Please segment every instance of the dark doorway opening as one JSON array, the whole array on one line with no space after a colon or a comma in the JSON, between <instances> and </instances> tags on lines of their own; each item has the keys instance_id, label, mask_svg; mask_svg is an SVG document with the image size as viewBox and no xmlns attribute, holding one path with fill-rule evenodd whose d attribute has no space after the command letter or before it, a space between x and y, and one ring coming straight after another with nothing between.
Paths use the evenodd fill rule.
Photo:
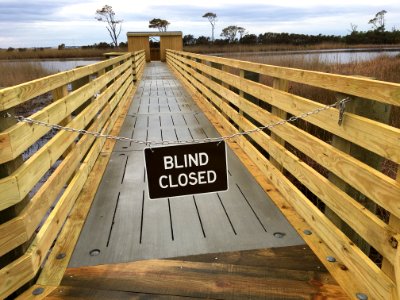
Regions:
<instances>
[{"instance_id":1,"label":"dark doorway opening","mask_svg":"<svg viewBox=\"0 0 400 300\"><path fill-rule=\"evenodd\" d=\"M150 60L153 61L160 61L160 38L158 37L151 37L149 38L150 48Z\"/></svg>"}]
</instances>

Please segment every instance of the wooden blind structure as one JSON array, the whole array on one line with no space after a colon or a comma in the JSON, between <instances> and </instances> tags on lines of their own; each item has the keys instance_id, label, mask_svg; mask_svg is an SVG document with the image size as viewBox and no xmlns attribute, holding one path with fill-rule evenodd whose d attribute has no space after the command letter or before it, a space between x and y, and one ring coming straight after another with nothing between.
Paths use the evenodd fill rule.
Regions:
<instances>
[{"instance_id":1,"label":"wooden blind structure","mask_svg":"<svg viewBox=\"0 0 400 300\"><path fill-rule=\"evenodd\" d=\"M160 61L166 61L166 49L181 51L183 48L182 31L173 31L169 32L127 32L128 42L128 51L132 52L145 49L146 61L151 62L151 55L149 39L151 37L160 37Z\"/></svg>"}]
</instances>

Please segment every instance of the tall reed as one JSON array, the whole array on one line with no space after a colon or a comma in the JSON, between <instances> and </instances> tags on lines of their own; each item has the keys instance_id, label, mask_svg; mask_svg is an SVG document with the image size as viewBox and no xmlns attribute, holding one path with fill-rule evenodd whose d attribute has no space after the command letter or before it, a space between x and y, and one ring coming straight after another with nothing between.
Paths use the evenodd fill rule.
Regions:
<instances>
[{"instance_id":1,"label":"tall reed","mask_svg":"<svg viewBox=\"0 0 400 300\"><path fill-rule=\"evenodd\" d=\"M345 49L358 51L360 48L373 50L385 48L399 48L399 45L371 45L367 44L359 45L350 45L343 43L332 43L326 42L322 43L313 45L300 45L280 44L252 45L244 44L208 45L190 45L184 46L184 50L190 52L207 54L216 53L258 52L275 51L301 51L320 50L341 49Z\"/></svg>"},{"instance_id":2,"label":"tall reed","mask_svg":"<svg viewBox=\"0 0 400 300\"><path fill-rule=\"evenodd\" d=\"M26 59L47 59L74 58L102 57L105 52L125 52L128 50L126 48L112 49L98 49L94 48L88 49L82 49L62 49L61 50L55 49L23 49L23 51L19 50L8 51L4 50L0 51L0 60Z\"/></svg>"},{"instance_id":3,"label":"tall reed","mask_svg":"<svg viewBox=\"0 0 400 300\"><path fill-rule=\"evenodd\" d=\"M51 73L45 69L39 62L24 62L20 61L16 62L10 62L6 61L2 62L0 60L0 88L2 88L15 85L49 75Z\"/></svg>"}]
</instances>

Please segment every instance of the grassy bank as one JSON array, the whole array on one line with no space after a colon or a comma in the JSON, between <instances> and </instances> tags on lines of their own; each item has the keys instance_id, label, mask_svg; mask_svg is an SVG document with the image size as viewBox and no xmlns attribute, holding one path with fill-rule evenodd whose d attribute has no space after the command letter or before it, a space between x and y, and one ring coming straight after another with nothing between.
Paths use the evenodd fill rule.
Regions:
<instances>
[{"instance_id":1,"label":"grassy bank","mask_svg":"<svg viewBox=\"0 0 400 300\"><path fill-rule=\"evenodd\" d=\"M60 50L56 49L22 49L10 51L4 50L0 50L0 60L28 59L52 59L75 58L84 58L103 57L103 54L109 52L125 52L128 50L125 48L119 48L118 50L114 49L64 49Z\"/></svg>"}]
</instances>

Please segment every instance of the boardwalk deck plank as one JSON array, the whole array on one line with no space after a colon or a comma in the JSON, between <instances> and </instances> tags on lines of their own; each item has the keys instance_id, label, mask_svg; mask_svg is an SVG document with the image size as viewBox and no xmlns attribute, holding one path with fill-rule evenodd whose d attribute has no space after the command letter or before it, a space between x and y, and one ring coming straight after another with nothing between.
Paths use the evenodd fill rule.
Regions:
<instances>
[{"instance_id":1,"label":"boardwalk deck plank","mask_svg":"<svg viewBox=\"0 0 400 300\"><path fill-rule=\"evenodd\" d=\"M117 144L87 220L70 263L70 267L77 267L89 265L108 264L158 258L165 258L210 253L299 245L305 244L230 149L227 150L230 191L209 194L154 200L149 200L145 175L143 150L147 145L119 141ZM134 100L120 134L140 140L187 140L218 136L216 131L177 80L170 72L166 65L161 63L151 63L146 66L144 75L135 95ZM285 237L280 239L273 236L274 232L285 232ZM89 254L92 249L100 249L100 254L94 257Z\"/></svg>"},{"instance_id":2,"label":"boardwalk deck plank","mask_svg":"<svg viewBox=\"0 0 400 300\"><path fill-rule=\"evenodd\" d=\"M309 248L301 246L288 247L272 249L222 253L217 253L177 258L169 260L151 260L122 264L75 268L67 270L61 285L46 299L73 299L91 297L98 299L135 299L175 299L179 297L215 299L348 299L341 289L320 264ZM300 263L299 256L304 257L305 261Z\"/></svg>"}]
</instances>

